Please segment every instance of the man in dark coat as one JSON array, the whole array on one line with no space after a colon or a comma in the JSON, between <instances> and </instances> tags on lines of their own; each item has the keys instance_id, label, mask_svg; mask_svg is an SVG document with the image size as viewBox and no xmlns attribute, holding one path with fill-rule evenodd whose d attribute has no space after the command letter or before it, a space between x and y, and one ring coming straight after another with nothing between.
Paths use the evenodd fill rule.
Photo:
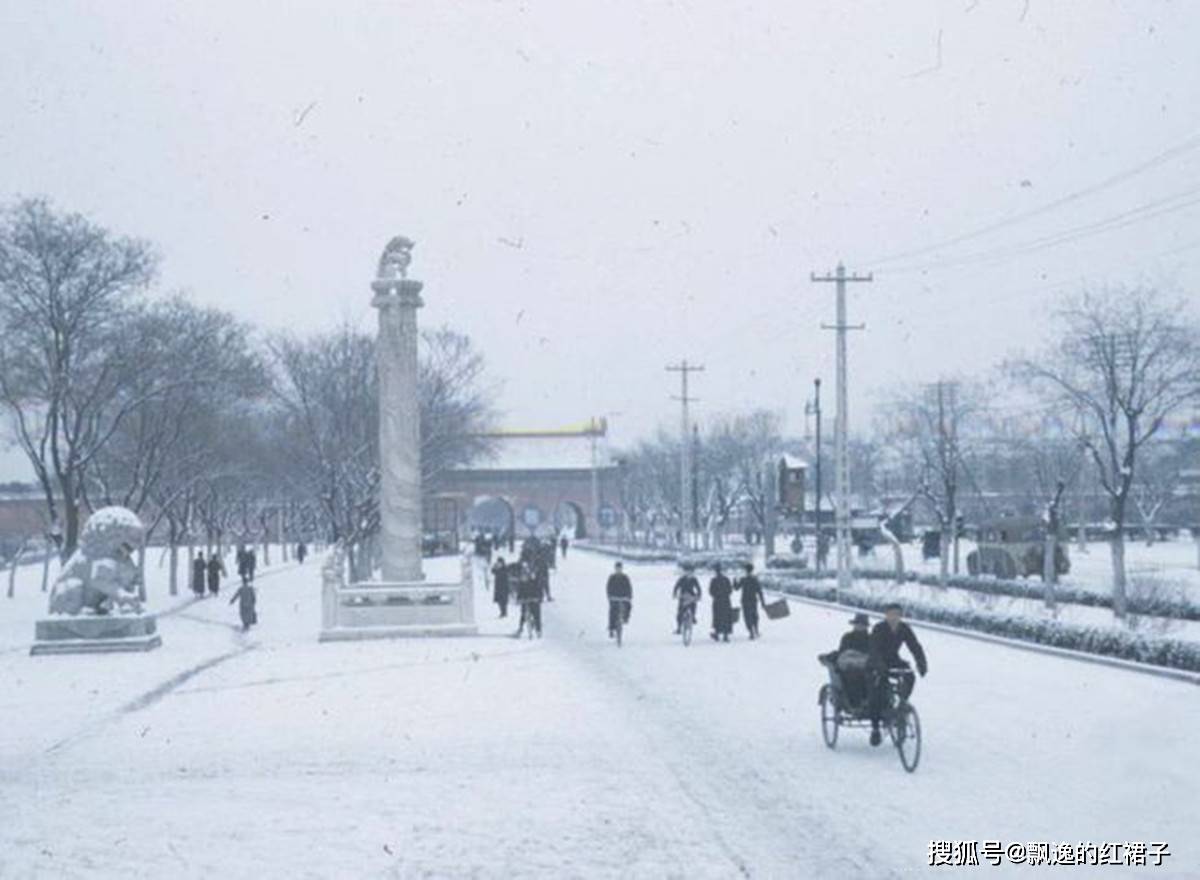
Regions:
<instances>
[{"instance_id":1,"label":"man in dark coat","mask_svg":"<svg viewBox=\"0 0 1200 880\"><path fill-rule=\"evenodd\" d=\"M562 557L564 561L567 556L569 545L569 539L565 534L560 537L559 544Z\"/></svg>"},{"instance_id":2,"label":"man in dark coat","mask_svg":"<svg viewBox=\"0 0 1200 880\"><path fill-rule=\"evenodd\" d=\"M242 624L243 632L248 631L251 626L257 623L256 606L256 596L254 588L247 583L243 583L232 597L229 604L239 601L239 614Z\"/></svg>"},{"instance_id":3,"label":"man in dark coat","mask_svg":"<svg viewBox=\"0 0 1200 880\"><path fill-rule=\"evenodd\" d=\"M702 595L702 590L699 582L693 573L693 567L686 563L683 567L683 573L674 586L672 596L677 599L676 629L675 634L680 633L685 614L689 614L693 625L696 620L696 607L699 599Z\"/></svg>"},{"instance_id":4,"label":"man in dark coat","mask_svg":"<svg viewBox=\"0 0 1200 880\"><path fill-rule=\"evenodd\" d=\"M257 564L257 557L256 550L250 547L247 551L247 559L248 579L250 583L254 582Z\"/></svg>"},{"instance_id":5,"label":"man in dark coat","mask_svg":"<svg viewBox=\"0 0 1200 880\"><path fill-rule=\"evenodd\" d=\"M609 576L606 586L606 594L609 601L608 629L610 638L615 637L618 619L616 615L621 614L621 624L627 624L630 618L632 599L632 587L630 579L623 571L623 562L617 561L614 567L614 572Z\"/></svg>"},{"instance_id":6,"label":"man in dark coat","mask_svg":"<svg viewBox=\"0 0 1200 880\"><path fill-rule=\"evenodd\" d=\"M510 577L509 568L506 564L504 557L498 557L496 563L492 568L493 580L493 600L499 607L500 611L499 618L506 618L510 591Z\"/></svg>"},{"instance_id":7,"label":"man in dark coat","mask_svg":"<svg viewBox=\"0 0 1200 880\"><path fill-rule=\"evenodd\" d=\"M541 616L541 604L543 596L543 589L536 572L531 564L527 562L519 563L519 571L516 581L516 596L522 610L521 618L516 636L520 637L526 625L531 626L539 637L542 631Z\"/></svg>"},{"instance_id":8,"label":"man in dark coat","mask_svg":"<svg viewBox=\"0 0 1200 880\"><path fill-rule=\"evenodd\" d=\"M753 573L754 565L747 561L744 565L745 575L735 583L735 589L739 590L741 595L741 605L743 621L752 640L759 638L759 616L758 612L760 605L765 609L765 599L760 581Z\"/></svg>"},{"instance_id":9,"label":"man in dark coat","mask_svg":"<svg viewBox=\"0 0 1200 880\"><path fill-rule=\"evenodd\" d=\"M242 584L246 585L250 583L250 574L249 553L244 546L239 546L235 555L237 573L241 579Z\"/></svg>"},{"instance_id":10,"label":"man in dark coat","mask_svg":"<svg viewBox=\"0 0 1200 880\"><path fill-rule=\"evenodd\" d=\"M206 576L207 565L202 552L197 551L192 562L192 581L191 585L194 593L198 598L202 598L205 594Z\"/></svg>"},{"instance_id":11,"label":"man in dark coat","mask_svg":"<svg viewBox=\"0 0 1200 880\"><path fill-rule=\"evenodd\" d=\"M720 564L715 564L714 569L714 577L710 580L709 593L712 599L712 620L713 628L710 636L714 641L721 640L728 642L733 627L733 611L731 598L733 587L728 578L724 575Z\"/></svg>"},{"instance_id":12,"label":"man in dark coat","mask_svg":"<svg viewBox=\"0 0 1200 880\"><path fill-rule=\"evenodd\" d=\"M923 649L912 630L902 619L902 607L897 603L889 603L885 608L885 619L876 625L870 634L870 667L874 677L871 705L872 729L870 740L872 745L879 745L882 740L879 728L883 707L887 697L888 672L892 670L903 670L903 676L899 684L900 696L906 699L911 693L915 683L910 664L899 656L900 646L906 646L916 663L919 674L923 677L927 674L927 660Z\"/></svg>"},{"instance_id":13,"label":"man in dark coat","mask_svg":"<svg viewBox=\"0 0 1200 880\"><path fill-rule=\"evenodd\" d=\"M299 564L303 564L307 554L307 547L305 543L302 542L297 545L296 554Z\"/></svg>"},{"instance_id":14,"label":"man in dark coat","mask_svg":"<svg viewBox=\"0 0 1200 880\"><path fill-rule=\"evenodd\" d=\"M220 556L215 550L210 555L207 565L207 584L210 594L214 596L219 594L221 578L225 573L225 569Z\"/></svg>"}]
</instances>

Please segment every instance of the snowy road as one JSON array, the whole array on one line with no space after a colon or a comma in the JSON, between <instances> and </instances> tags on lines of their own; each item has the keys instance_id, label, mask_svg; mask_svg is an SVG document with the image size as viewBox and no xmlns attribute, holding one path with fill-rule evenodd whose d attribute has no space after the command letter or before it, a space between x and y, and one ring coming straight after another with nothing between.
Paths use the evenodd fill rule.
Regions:
<instances>
[{"instance_id":1,"label":"snowy road","mask_svg":"<svg viewBox=\"0 0 1200 880\"><path fill-rule=\"evenodd\" d=\"M926 750L916 775L904 774L892 750L870 748L862 731L846 731L835 753L820 741L815 696L824 674L814 659L845 630L844 615L795 603L789 620L765 624L763 641L718 645L701 638L686 650L671 633L670 569L634 566L635 610L621 650L605 637L603 581L611 561L574 553L557 575L542 642L514 641L480 593L485 634L470 640L316 644L319 602L316 565L264 579L260 591L262 627L246 639L232 629L233 609L208 599L162 621L164 647L151 655L95 658L32 658L0 651L0 674L22 683L0 699L5 718L0 738L0 877L878 877L923 875L929 839L1028 841L1168 841L1173 854L1163 869L1104 868L1101 876L1195 876L1200 863L1194 828L1200 781L1192 737L1200 725L1200 694L1190 685L1023 652L938 633L922 633L932 670L914 694L926 731ZM983 866L985 877L1009 874Z\"/></svg>"}]
</instances>

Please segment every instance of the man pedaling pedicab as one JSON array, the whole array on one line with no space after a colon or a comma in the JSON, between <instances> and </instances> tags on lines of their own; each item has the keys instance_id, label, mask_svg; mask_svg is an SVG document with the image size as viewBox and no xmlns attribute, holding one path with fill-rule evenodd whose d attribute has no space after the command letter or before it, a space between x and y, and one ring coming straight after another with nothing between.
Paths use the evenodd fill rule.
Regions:
<instances>
[{"instance_id":1,"label":"man pedaling pedicab","mask_svg":"<svg viewBox=\"0 0 1200 880\"><path fill-rule=\"evenodd\" d=\"M887 699L888 679L889 672L900 670L902 674L899 684L899 695L906 700L911 694L915 683L910 664L899 656L899 648L906 645L915 662L919 673L923 678L927 672L927 660L923 649L912 630L902 619L902 605L892 602L884 607L885 618L874 627L869 637L870 706L872 729L870 739L871 745L878 746L882 740L879 728L884 705Z\"/></svg>"}]
</instances>

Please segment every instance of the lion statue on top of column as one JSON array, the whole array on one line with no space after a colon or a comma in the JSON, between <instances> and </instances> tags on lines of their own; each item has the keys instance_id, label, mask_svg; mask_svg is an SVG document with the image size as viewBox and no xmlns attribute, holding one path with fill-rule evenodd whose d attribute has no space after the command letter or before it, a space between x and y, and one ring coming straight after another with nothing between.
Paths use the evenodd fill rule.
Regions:
<instances>
[{"instance_id":1,"label":"lion statue on top of column","mask_svg":"<svg viewBox=\"0 0 1200 880\"><path fill-rule=\"evenodd\" d=\"M99 509L91 515L80 533L78 548L71 556L56 580L49 597L49 613L54 614L78 615L86 611L105 616L114 610L121 613L140 613L143 605L139 596L140 573L132 558L133 551L141 542L144 529L138 515L124 507L113 506Z\"/></svg>"}]
</instances>

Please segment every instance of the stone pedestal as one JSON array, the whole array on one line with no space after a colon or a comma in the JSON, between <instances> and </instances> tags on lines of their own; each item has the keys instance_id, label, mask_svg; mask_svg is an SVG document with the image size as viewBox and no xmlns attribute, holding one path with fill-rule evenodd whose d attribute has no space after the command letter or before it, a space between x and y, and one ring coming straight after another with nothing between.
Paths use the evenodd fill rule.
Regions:
<instances>
[{"instance_id":1,"label":"stone pedestal","mask_svg":"<svg viewBox=\"0 0 1200 880\"><path fill-rule=\"evenodd\" d=\"M35 641L30 650L31 655L80 653L143 652L161 646L161 638L157 632L156 617L142 614L129 616L67 616L46 618L35 622Z\"/></svg>"},{"instance_id":2,"label":"stone pedestal","mask_svg":"<svg viewBox=\"0 0 1200 880\"><path fill-rule=\"evenodd\" d=\"M346 585L334 571L326 570L323 588L321 641L338 641L380 638L475 635L473 584L469 558L463 557L458 580L407 582L370 581Z\"/></svg>"}]
</instances>

